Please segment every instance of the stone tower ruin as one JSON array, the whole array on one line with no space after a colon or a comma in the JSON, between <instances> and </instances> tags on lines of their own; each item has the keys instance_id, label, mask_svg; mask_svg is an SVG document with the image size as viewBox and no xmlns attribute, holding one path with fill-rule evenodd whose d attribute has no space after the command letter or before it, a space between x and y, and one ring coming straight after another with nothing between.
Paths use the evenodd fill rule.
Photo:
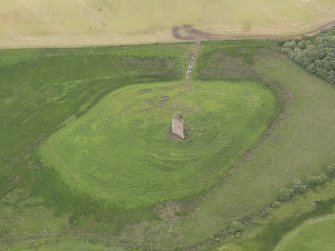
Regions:
<instances>
[{"instance_id":1,"label":"stone tower ruin","mask_svg":"<svg viewBox=\"0 0 335 251\"><path fill-rule=\"evenodd\" d=\"M172 121L172 133L177 136L181 138L181 139L185 139L184 127L184 123L182 113L180 112L178 112L173 116Z\"/></svg>"}]
</instances>

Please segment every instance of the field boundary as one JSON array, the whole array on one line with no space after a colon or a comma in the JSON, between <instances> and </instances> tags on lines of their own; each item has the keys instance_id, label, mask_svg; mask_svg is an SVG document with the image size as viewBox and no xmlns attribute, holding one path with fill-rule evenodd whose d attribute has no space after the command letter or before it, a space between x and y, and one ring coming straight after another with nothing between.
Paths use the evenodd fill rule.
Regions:
<instances>
[{"instance_id":1,"label":"field boundary","mask_svg":"<svg viewBox=\"0 0 335 251\"><path fill-rule=\"evenodd\" d=\"M136 37L128 37L120 38L105 34L107 35L93 37L81 36L73 37L69 36L61 37L36 37L28 40L22 39L17 39L0 41L0 49L32 48L74 48L91 47L106 46L139 45L146 45L159 43L163 44L180 42L181 41L192 41L199 37L203 40L244 40L275 39L279 40L292 39L299 39L305 36L310 37L335 26L335 19L318 25L312 25L312 27L301 27L297 27L297 31L290 32L291 35L279 35L280 32L275 30L271 31L255 32L255 34L245 33L237 31L235 35L231 34L224 35L222 34L206 32L198 29L191 25L183 24L174 26L170 28L170 34L165 34L163 38L158 38L153 34Z\"/></svg>"},{"instance_id":2,"label":"field boundary","mask_svg":"<svg viewBox=\"0 0 335 251\"><path fill-rule=\"evenodd\" d=\"M199 30L190 25L181 25L173 27L171 33L174 38L178 40L188 41L196 39L197 37L201 37L202 39L211 40L243 40L266 39L297 39L301 38L305 36L313 36L319 33L332 28L335 26L335 20L334 20L320 26L320 27L313 30L309 32L294 36L268 35L226 35L211 33Z\"/></svg>"}]
</instances>

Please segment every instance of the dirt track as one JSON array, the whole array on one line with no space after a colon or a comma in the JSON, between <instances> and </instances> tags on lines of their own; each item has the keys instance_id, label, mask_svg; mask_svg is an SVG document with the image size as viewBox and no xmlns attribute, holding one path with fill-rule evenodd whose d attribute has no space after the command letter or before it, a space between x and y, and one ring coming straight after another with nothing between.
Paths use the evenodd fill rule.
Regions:
<instances>
[{"instance_id":1,"label":"dirt track","mask_svg":"<svg viewBox=\"0 0 335 251\"><path fill-rule=\"evenodd\" d=\"M195 49L191 57L189 65L187 69L186 76L186 80L188 83L190 82L193 68L194 65L197 57L198 56L201 44L201 39L199 38L197 38L195 44Z\"/></svg>"},{"instance_id":2,"label":"dirt track","mask_svg":"<svg viewBox=\"0 0 335 251\"><path fill-rule=\"evenodd\" d=\"M332 22L327 23L315 30L310 32L303 35L293 36L268 35L251 35L247 34L243 35L237 35L233 36L216 34L205 32L197 29L190 25L181 25L172 27L172 35L175 39L188 41L189 40L203 39L210 40L228 40L251 39L289 39L300 38L304 36L312 36L317 34L323 31L331 28L335 25L335 21L330 21Z\"/></svg>"}]
</instances>

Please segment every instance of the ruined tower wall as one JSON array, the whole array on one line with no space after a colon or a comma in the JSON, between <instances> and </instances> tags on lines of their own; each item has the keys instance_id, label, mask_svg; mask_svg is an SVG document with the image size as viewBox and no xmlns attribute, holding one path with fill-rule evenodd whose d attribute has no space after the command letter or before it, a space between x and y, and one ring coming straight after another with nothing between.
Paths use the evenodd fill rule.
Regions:
<instances>
[{"instance_id":1,"label":"ruined tower wall","mask_svg":"<svg viewBox=\"0 0 335 251\"><path fill-rule=\"evenodd\" d=\"M184 124L183 119L181 114L176 114L172 119L172 133L177 136L183 139L185 139L184 128Z\"/></svg>"}]
</instances>

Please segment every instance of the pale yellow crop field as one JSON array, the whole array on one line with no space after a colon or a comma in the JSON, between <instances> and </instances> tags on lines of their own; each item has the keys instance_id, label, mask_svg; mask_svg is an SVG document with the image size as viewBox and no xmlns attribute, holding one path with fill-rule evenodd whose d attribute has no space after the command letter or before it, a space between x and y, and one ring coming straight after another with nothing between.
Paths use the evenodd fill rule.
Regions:
<instances>
[{"instance_id":1,"label":"pale yellow crop field","mask_svg":"<svg viewBox=\"0 0 335 251\"><path fill-rule=\"evenodd\" d=\"M0 47L10 47L59 46L76 46L100 44L124 44L174 41L171 31L174 26L186 24L193 26L201 31L236 37L271 36L282 36L293 35L311 32L335 20L335 0L56 0L0 0Z\"/></svg>"}]
</instances>

